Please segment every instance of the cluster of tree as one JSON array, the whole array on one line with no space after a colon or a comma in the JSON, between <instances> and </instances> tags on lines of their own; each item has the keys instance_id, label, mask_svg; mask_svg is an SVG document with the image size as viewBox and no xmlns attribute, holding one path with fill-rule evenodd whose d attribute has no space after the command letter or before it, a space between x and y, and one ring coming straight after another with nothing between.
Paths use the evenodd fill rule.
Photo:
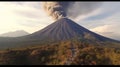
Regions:
<instances>
[{"instance_id":1,"label":"cluster of tree","mask_svg":"<svg viewBox=\"0 0 120 67\"><path fill-rule=\"evenodd\" d=\"M74 45L75 51L75 56L71 62L72 62L71 65L120 65L120 49L112 48L109 47L95 46L91 44L86 42L82 42L77 40L70 40L66 41L59 42L55 43L52 43L36 46L23 49L19 50L21 49L7 49L3 51L0 52L0 64L11 65L26 65L24 64L29 65L65 65L67 61L67 59L71 57L72 53L71 48L71 44Z\"/></svg>"}]
</instances>

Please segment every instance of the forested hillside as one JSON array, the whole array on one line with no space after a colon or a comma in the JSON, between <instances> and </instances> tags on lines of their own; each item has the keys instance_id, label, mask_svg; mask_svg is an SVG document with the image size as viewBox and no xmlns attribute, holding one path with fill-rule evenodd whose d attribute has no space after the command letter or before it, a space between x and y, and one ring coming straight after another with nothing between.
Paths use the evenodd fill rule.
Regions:
<instances>
[{"instance_id":1,"label":"forested hillside","mask_svg":"<svg viewBox=\"0 0 120 67\"><path fill-rule=\"evenodd\" d=\"M71 41L67 40L69 41L65 41L54 43L47 43L43 45L33 46L25 48L21 48L9 49L9 48L5 50L1 50L0 53L0 64L5 65L25 65L23 64L28 65L120 65L120 49L118 48L117 48L98 46L93 45L86 42ZM113 43L112 45L114 45Z\"/></svg>"}]
</instances>

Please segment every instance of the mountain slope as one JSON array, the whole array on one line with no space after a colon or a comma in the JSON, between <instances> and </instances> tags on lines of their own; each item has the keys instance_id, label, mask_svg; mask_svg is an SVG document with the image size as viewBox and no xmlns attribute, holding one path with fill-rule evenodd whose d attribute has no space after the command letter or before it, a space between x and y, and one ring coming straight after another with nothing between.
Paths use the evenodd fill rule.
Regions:
<instances>
[{"instance_id":1,"label":"mountain slope","mask_svg":"<svg viewBox=\"0 0 120 67\"><path fill-rule=\"evenodd\" d=\"M4 33L0 35L2 37L18 37L28 35L29 33L23 30L19 30L17 31Z\"/></svg>"},{"instance_id":2,"label":"mountain slope","mask_svg":"<svg viewBox=\"0 0 120 67\"><path fill-rule=\"evenodd\" d=\"M83 27L79 25L73 21L67 18L63 18L58 20L57 21L43 29L34 33L29 36L32 38L46 39L44 38L49 39L50 38L52 40L65 40L73 38L88 39L89 40L104 41L114 41L114 40L107 38L92 32Z\"/></svg>"},{"instance_id":3,"label":"mountain slope","mask_svg":"<svg viewBox=\"0 0 120 67\"><path fill-rule=\"evenodd\" d=\"M58 42L60 41L73 40L79 40L79 42L83 42L81 41L87 42L91 44L98 45L104 45L102 46L106 45L109 46L116 47L120 46L119 44L118 46L118 42L120 45L120 42L109 38L107 38L103 36L102 36L90 31L87 29L79 25L73 21L67 18L62 18L49 25L41 30L36 32L29 35L18 37L0 37L0 48L9 48L22 47L20 46L24 47L29 46L42 45L48 43L46 44Z\"/></svg>"}]
</instances>

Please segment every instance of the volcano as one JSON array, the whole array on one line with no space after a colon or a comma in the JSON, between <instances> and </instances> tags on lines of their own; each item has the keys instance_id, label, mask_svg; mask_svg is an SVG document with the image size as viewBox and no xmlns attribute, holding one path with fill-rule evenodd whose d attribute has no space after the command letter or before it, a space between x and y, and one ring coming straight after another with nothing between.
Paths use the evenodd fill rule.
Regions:
<instances>
[{"instance_id":1,"label":"volcano","mask_svg":"<svg viewBox=\"0 0 120 67\"><path fill-rule=\"evenodd\" d=\"M0 52L0 56L1 64L9 64L29 65L52 65L50 64L57 65L61 65L61 63L64 65L70 65L74 64L78 65L83 64L88 65L92 62L90 61L95 61L95 65L96 63L100 64L104 64L103 62L105 59L107 62L107 64L113 64L110 62L114 60L114 58L112 57L118 57L119 55L120 46L120 42L106 37L102 36L91 31L83 27L71 20L67 18L62 18L49 25L41 30L36 32L29 35L24 36L20 37L15 37L11 38L11 37L4 38L0 38L0 48L2 51L2 49L5 51L3 51ZM85 58L89 56L92 59L87 59ZM118 58L116 58L117 62L119 62ZM102 60L104 60L103 61L99 61L99 59ZM116 49L111 49L111 48L115 48ZM12 49L8 49L6 48L10 48ZM5 49L7 49L7 50L4 50ZM82 59L83 61L80 60ZM113 59L111 60L108 59ZM107 52L107 56L106 54ZM44 57L44 61L43 59ZM86 62L87 61L89 62ZM76 63L73 63L74 62Z\"/></svg>"},{"instance_id":2,"label":"volcano","mask_svg":"<svg viewBox=\"0 0 120 67\"><path fill-rule=\"evenodd\" d=\"M11 48L18 46L16 47L24 46L25 48L26 44L28 46L37 44L37 45L45 43L54 42L52 43L63 41L69 40L73 40L78 39L76 40L88 42L91 44L96 44L103 45L103 42L105 46L105 42L116 43L120 43L119 41L108 38L95 33L81 26L75 22L67 18L62 18L60 19L49 25L41 30L25 36L17 37L0 37L0 48L8 48L13 47Z\"/></svg>"},{"instance_id":3,"label":"volcano","mask_svg":"<svg viewBox=\"0 0 120 67\"><path fill-rule=\"evenodd\" d=\"M49 25L43 29L34 33L30 35L29 36L29 37L34 38L41 39L39 40L48 39L55 41L58 41L70 39L76 38L79 39L83 39L93 41L91 40L98 41L116 41L109 38L107 38L103 36L97 34L91 31L90 31L87 29L83 27L71 20L67 18L62 18L56 21L50 25Z\"/></svg>"}]
</instances>

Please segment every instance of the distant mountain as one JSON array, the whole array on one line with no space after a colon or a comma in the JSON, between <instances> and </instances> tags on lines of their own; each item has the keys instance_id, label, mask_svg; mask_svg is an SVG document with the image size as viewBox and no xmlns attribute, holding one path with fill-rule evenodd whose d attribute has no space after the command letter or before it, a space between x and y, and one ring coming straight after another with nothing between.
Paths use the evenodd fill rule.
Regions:
<instances>
[{"instance_id":1,"label":"distant mountain","mask_svg":"<svg viewBox=\"0 0 120 67\"><path fill-rule=\"evenodd\" d=\"M2 37L18 37L28 35L29 33L23 30L18 30L16 31L4 33L0 35Z\"/></svg>"}]
</instances>

